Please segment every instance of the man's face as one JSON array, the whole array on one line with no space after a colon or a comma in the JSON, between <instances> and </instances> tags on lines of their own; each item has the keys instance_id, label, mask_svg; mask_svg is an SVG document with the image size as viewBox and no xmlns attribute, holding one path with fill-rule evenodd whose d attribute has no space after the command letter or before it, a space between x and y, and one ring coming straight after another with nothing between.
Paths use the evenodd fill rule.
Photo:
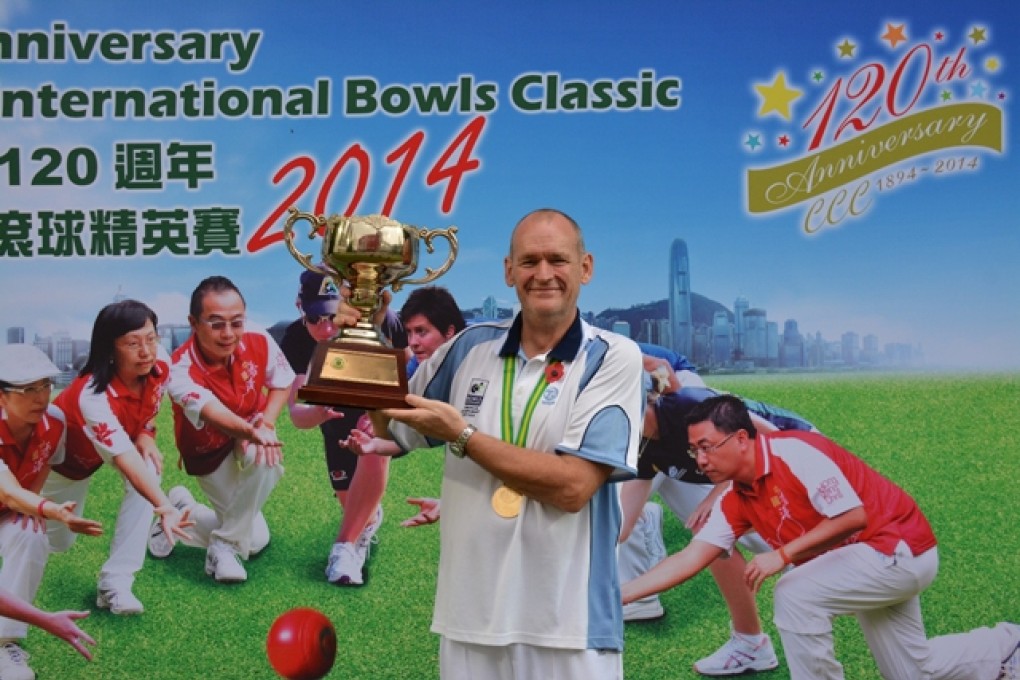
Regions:
<instances>
[{"instance_id":1,"label":"man's face","mask_svg":"<svg viewBox=\"0 0 1020 680\"><path fill-rule=\"evenodd\" d=\"M232 290L205 293L202 303L202 311L198 319L189 316L189 321L200 351L207 361L213 364L224 364L234 352L244 332L245 310L244 302L238 293Z\"/></svg>"},{"instance_id":2,"label":"man's face","mask_svg":"<svg viewBox=\"0 0 1020 680\"><path fill-rule=\"evenodd\" d=\"M330 301L322 303L316 307L320 313L307 313L302 309L303 322L308 332L317 343L332 339L338 333L337 316L340 305L339 301Z\"/></svg>"},{"instance_id":3,"label":"man's face","mask_svg":"<svg viewBox=\"0 0 1020 680\"><path fill-rule=\"evenodd\" d=\"M561 216L555 214L539 213L528 218L518 226L513 236L511 253L505 260L505 277L507 284L515 288L524 312L542 317L574 317L581 286L589 282L593 272L593 259L590 253L582 253L577 233L571 224Z\"/></svg>"},{"instance_id":4,"label":"man's face","mask_svg":"<svg viewBox=\"0 0 1020 680\"><path fill-rule=\"evenodd\" d=\"M730 434L719 431L711 421L702 421L688 426L688 437L691 449L697 449L696 460L699 467L713 483L735 479L745 462L743 454L749 443L746 432L742 429Z\"/></svg>"},{"instance_id":5,"label":"man's face","mask_svg":"<svg viewBox=\"0 0 1020 680\"><path fill-rule=\"evenodd\" d=\"M407 334L409 347L419 362L425 361L447 340L455 334L452 326L447 329L446 333L441 332L422 314L415 314L406 321L405 326Z\"/></svg>"}]
</instances>

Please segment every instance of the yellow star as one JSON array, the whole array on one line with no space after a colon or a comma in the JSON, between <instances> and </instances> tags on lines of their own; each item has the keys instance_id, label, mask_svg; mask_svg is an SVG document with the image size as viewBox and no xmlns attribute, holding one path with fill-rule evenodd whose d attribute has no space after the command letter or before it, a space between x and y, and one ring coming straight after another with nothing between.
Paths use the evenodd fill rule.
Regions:
<instances>
[{"instance_id":1,"label":"yellow star","mask_svg":"<svg viewBox=\"0 0 1020 680\"><path fill-rule=\"evenodd\" d=\"M845 40L837 46L839 53L839 58L848 57L853 57L853 53L856 48L856 46L847 39L843 39Z\"/></svg>"},{"instance_id":2,"label":"yellow star","mask_svg":"<svg viewBox=\"0 0 1020 680\"><path fill-rule=\"evenodd\" d=\"M785 73L780 70L771 84L755 84L754 88L763 99L757 116L762 117L770 112L774 111L784 119L791 120L791 103L803 95L803 91L787 86Z\"/></svg>"},{"instance_id":3,"label":"yellow star","mask_svg":"<svg viewBox=\"0 0 1020 680\"><path fill-rule=\"evenodd\" d=\"M968 36L974 43L976 45L981 42L987 40L986 35L986 29L980 28L975 27Z\"/></svg>"},{"instance_id":4,"label":"yellow star","mask_svg":"<svg viewBox=\"0 0 1020 680\"><path fill-rule=\"evenodd\" d=\"M986 70L990 72L994 72L998 70L1000 66L1000 62L998 58L994 57L990 57L985 61L985 66Z\"/></svg>"},{"instance_id":5,"label":"yellow star","mask_svg":"<svg viewBox=\"0 0 1020 680\"><path fill-rule=\"evenodd\" d=\"M886 33L879 37L889 42L891 48L895 49L899 42L905 42L907 39L904 32L905 23L894 27L892 24L887 24L886 29Z\"/></svg>"}]
</instances>

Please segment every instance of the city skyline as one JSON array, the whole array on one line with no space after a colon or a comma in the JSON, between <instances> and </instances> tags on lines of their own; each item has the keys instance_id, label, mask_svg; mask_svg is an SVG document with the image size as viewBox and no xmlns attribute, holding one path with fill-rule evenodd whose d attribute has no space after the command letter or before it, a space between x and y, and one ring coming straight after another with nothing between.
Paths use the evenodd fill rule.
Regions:
<instances>
[{"instance_id":1,"label":"city skyline","mask_svg":"<svg viewBox=\"0 0 1020 680\"><path fill-rule=\"evenodd\" d=\"M778 332L778 322L768 320L767 309L751 306L751 300L742 295L734 299L732 310L719 301L705 298L726 311L716 311L710 324L695 322L692 314L690 266L690 255L684 240L676 237L671 244L668 270L667 317L641 317L638 329L610 314L578 310L598 325L622 333L635 340L668 347L706 369L812 368L846 366L918 366L924 361L921 346L903 342L887 342L881 352L879 337L873 333L861 334L853 329L844 330L836 341L824 336L820 331L800 332L798 320L793 317L783 320L783 333ZM88 341L73 337L67 330L58 330L48 337L33 333L33 343L42 349L63 369L88 353ZM478 307L461 307L469 319L488 320L507 316L501 312L515 313L520 305L503 303L489 294ZM176 321L162 321L158 327L164 347L172 353L188 336L189 325ZM7 328L7 342L26 342L26 328L18 326ZM284 328L293 319L280 319L263 327L268 330ZM119 287L111 302L128 298ZM636 303L629 310L644 306Z\"/></svg>"}]
</instances>

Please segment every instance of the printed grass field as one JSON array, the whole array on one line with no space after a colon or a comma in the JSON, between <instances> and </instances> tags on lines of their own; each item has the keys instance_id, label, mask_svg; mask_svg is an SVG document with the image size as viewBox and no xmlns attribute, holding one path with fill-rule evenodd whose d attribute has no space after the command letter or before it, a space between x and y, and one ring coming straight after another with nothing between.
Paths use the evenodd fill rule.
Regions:
<instances>
[{"instance_id":1,"label":"printed grass field","mask_svg":"<svg viewBox=\"0 0 1020 680\"><path fill-rule=\"evenodd\" d=\"M274 678L264 650L265 636L276 615L294 606L314 606L331 618L338 633L338 658L330 678L409 679L437 678L437 639L429 631L438 549L438 527L402 529L398 521L414 513L404 497L439 494L441 455L424 450L393 462L385 504L386 518L362 588L337 588L324 581L325 559L338 524L338 507L325 478L320 433L295 430L282 418L279 429L286 444L286 475L265 509L274 538L265 554L248 563L249 582L232 586L218 585L204 573L204 552L180 546L167 561L147 560L133 591L147 607L144 615L124 619L95 609L95 576L106 557L120 496L120 478L109 468L95 476L84 514L104 522L107 534L98 539L80 537L70 552L52 555L36 604L48 609L93 609L82 625L98 640L94 661L88 664L63 642L33 629L25 645L39 678L119 680L201 678L232 680ZM931 521L940 542L941 572L922 600L929 635L945 634L1020 616L1020 547L1015 526L1020 445L1020 374L949 376L708 376L709 384L795 410L913 494ZM728 615L710 577L706 573L662 596L667 615L660 621L627 625L624 673L629 680L696 677L690 665L722 643L728 634ZM854 620L841 618L836 625L837 653L851 680L879 679ZM168 408L162 409L159 440L167 462L163 488L184 483L201 498L197 485L177 468ZM673 553L685 545L690 535L667 510L664 531L667 548ZM778 643L771 621L771 581L757 598L766 628ZM760 677L771 680L788 677L784 666Z\"/></svg>"}]
</instances>

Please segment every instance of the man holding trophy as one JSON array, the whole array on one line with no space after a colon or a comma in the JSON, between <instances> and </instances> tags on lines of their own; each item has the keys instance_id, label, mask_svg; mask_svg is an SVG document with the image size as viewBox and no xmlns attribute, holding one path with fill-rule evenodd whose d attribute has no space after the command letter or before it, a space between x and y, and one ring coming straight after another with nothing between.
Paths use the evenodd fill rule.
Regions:
<instances>
[{"instance_id":1,"label":"man holding trophy","mask_svg":"<svg viewBox=\"0 0 1020 680\"><path fill-rule=\"evenodd\" d=\"M522 312L512 321L471 326L439 349L412 377L407 408L388 408L374 413L376 433L390 432L407 451L446 442L442 494L441 553L432 630L440 635L440 674L444 679L493 678L622 678L623 625L616 566L620 510L613 482L634 476L643 396L641 353L633 341L583 323L576 306L581 286L591 279L594 261L585 248L579 227L567 214L544 208L526 215L515 227L505 265L505 281L518 292Z\"/></svg>"}]
</instances>

